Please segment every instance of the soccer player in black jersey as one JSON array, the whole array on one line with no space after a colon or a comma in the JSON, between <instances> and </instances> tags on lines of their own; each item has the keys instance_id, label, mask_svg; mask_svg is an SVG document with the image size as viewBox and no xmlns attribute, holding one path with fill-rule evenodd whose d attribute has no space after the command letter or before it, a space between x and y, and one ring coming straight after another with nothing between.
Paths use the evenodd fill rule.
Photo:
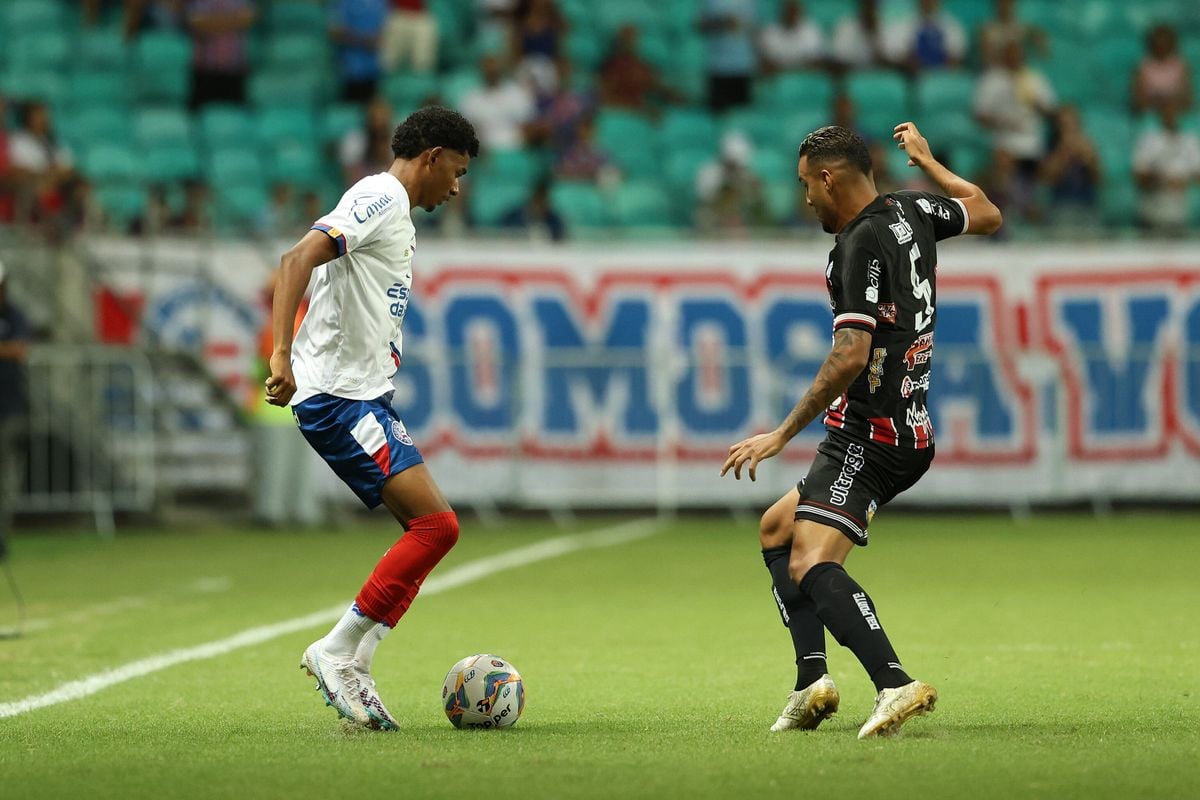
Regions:
<instances>
[{"instance_id":1,"label":"soccer player in black jersey","mask_svg":"<svg viewBox=\"0 0 1200 800\"><path fill-rule=\"evenodd\" d=\"M1000 212L979 187L955 175L932 157L928 143L912 122L901 123L893 131L899 146L946 196L906 190L880 196L875 186L869 152L862 139L846 128L831 125L808 134L799 149L798 176L824 230L837 236L825 273L834 315L832 349L809 390L778 429L733 444L720 475L732 470L738 480L744 466L753 481L760 461L780 453L789 440L824 411L827 434L806 477L762 516L759 537L780 613L793 638L798 672L796 686L772 730L813 729L837 710L840 698L826 667L824 628L857 656L878 690L873 711L859 733L859 738L894 734L907 719L934 708L936 689L907 675L883 629L872 598L841 566L855 545L866 546L868 525L876 510L916 483L931 465L935 443L927 409L936 319L936 241L964 233L991 235L1003 223Z\"/></svg>"}]
</instances>

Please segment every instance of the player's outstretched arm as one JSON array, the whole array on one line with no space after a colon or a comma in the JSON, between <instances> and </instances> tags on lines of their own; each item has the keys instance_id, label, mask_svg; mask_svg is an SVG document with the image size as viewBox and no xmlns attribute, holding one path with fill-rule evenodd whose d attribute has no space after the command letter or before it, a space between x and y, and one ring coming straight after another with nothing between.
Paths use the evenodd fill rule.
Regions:
<instances>
[{"instance_id":1,"label":"player's outstretched arm","mask_svg":"<svg viewBox=\"0 0 1200 800\"><path fill-rule=\"evenodd\" d=\"M961 201L966 209L969 217L969 222L966 233L986 235L994 233L1001 227L1003 220L1000 210L990 201L980 187L956 175L934 158L931 153L928 142L912 122L903 122L895 127L893 137L898 143L899 149L905 150L909 157L909 165L921 168L946 196Z\"/></svg>"},{"instance_id":2,"label":"player's outstretched arm","mask_svg":"<svg viewBox=\"0 0 1200 800\"><path fill-rule=\"evenodd\" d=\"M836 399L842 395L867 366L872 336L868 331L852 328L843 328L835 333L834 346L819 370L811 388L776 430L748 438L730 447L729 455L720 472L723 477L732 467L735 479L740 479L742 466L748 464L748 474L751 480L756 480L756 469L759 462L779 453L790 440L810 423Z\"/></svg>"},{"instance_id":3,"label":"player's outstretched arm","mask_svg":"<svg viewBox=\"0 0 1200 800\"><path fill-rule=\"evenodd\" d=\"M270 374L265 384L268 403L279 406L286 406L296 391L295 379L291 367L291 353L296 315L314 269L338 257L337 246L329 236L320 231L309 231L307 235L282 256L274 291L272 309L273 350L270 360Z\"/></svg>"}]
</instances>

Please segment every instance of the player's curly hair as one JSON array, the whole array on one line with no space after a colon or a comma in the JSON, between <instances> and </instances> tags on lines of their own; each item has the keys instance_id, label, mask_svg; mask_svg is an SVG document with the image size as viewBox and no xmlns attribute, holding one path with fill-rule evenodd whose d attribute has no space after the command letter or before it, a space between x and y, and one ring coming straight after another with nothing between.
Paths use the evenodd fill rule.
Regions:
<instances>
[{"instance_id":1,"label":"player's curly hair","mask_svg":"<svg viewBox=\"0 0 1200 800\"><path fill-rule=\"evenodd\" d=\"M837 160L844 160L860 170L864 174L871 174L872 162L869 150L863 139L851 130L841 126L832 125L817 129L806 136L799 148L799 157L808 156L810 163Z\"/></svg>"},{"instance_id":2,"label":"player's curly hair","mask_svg":"<svg viewBox=\"0 0 1200 800\"><path fill-rule=\"evenodd\" d=\"M414 158L432 147L444 147L474 158L479 154L479 142L472 124L458 112L441 106L428 106L413 113L395 129L392 140L392 151L397 158Z\"/></svg>"}]
</instances>

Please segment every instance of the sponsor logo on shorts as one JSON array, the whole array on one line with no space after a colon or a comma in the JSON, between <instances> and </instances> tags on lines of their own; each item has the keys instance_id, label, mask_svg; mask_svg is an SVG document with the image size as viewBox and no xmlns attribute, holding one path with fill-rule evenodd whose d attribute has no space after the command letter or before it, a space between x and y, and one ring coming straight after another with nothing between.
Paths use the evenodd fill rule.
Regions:
<instances>
[{"instance_id":1,"label":"sponsor logo on shorts","mask_svg":"<svg viewBox=\"0 0 1200 800\"><path fill-rule=\"evenodd\" d=\"M409 446L413 446L414 442L407 432L403 424L398 420L393 420L391 424L391 430L393 437L405 445Z\"/></svg>"},{"instance_id":2,"label":"sponsor logo on shorts","mask_svg":"<svg viewBox=\"0 0 1200 800\"><path fill-rule=\"evenodd\" d=\"M855 477L861 470L865 464L864 453L864 446L857 444L849 444L842 468L838 476L830 488L831 500L835 505L842 506L847 502L849 492L853 485Z\"/></svg>"}]
</instances>

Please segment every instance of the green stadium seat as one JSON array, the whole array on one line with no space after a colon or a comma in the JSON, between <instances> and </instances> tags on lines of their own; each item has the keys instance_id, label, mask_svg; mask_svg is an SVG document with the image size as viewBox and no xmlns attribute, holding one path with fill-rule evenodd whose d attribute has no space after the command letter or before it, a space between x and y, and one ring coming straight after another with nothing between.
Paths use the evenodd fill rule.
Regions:
<instances>
[{"instance_id":1,"label":"green stadium seat","mask_svg":"<svg viewBox=\"0 0 1200 800\"><path fill-rule=\"evenodd\" d=\"M274 35L266 40L261 60L266 69L279 70L293 70L304 72L313 69L328 69L331 59L330 40L324 30L317 29L307 32L298 32Z\"/></svg>"},{"instance_id":2,"label":"green stadium seat","mask_svg":"<svg viewBox=\"0 0 1200 800\"><path fill-rule=\"evenodd\" d=\"M707 47L703 39L697 35L687 35L679 41L673 53L672 58L664 71L665 80L683 95L689 102L700 103L706 101L707 83Z\"/></svg>"},{"instance_id":3,"label":"green stadium seat","mask_svg":"<svg viewBox=\"0 0 1200 800\"><path fill-rule=\"evenodd\" d=\"M692 148L669 151L665 167L664 176L668 186L675 196L684 195L690 198L694 195L696 177L702 168L715 157L715 150L701 149Z\"/></svg>"},{"instance_id":4,"label":"green stadium seat","mask_svg":"<svg viewBox=\"0 0 1200 800\"><path fill-rule=\"evenodd\" d=\"M247 182L234 184L217 184L214 188L215 209L218 223L224 227L243 230L255 228L265 215L265 210L271 201L265 186L260 183Z\"/></svg>"},{"instance_id":5,"label":"green stadium seat","mask_svg":"<svg viewBox=\"0 0 1200 800\"><path fill-rule=\"evenodd\" d=\"M65 100L74 115L84 110L98 107L118 109L124 109L129 101L129 88L122 74L105 71L75 72L69 82Z\"/></svg>"},{"instance_id":6,"label":"green stadium seat","mask_svg":"<svg viewBox=\"0 0 1200 800\"><path fill-rule=\"evenodd\" d=\"M961 144L951 149L947 166L958 175L973 181L981 176L988 166L991 156L986 147L977 142L970 144Z\"/></svg>"},{"instance_id":7,"label":"green stadium seat","mask_svg":"<svg viewBox=\"0 0 1200 800\"><path fill-rule=\"evenodd\" d=\"M851 74L846 81L845 88L855 107L860 126L867 134L875 138L886 138L894 126L910 116L907 86L905 79L892 71L871 70Z\"/></svg>"},{"instance_id":8,"label":"green stadium seat","mask_svg":"<svg viewBox=\"0 0 1200 800\"><path fill-rule=\"evenodd\" d=\"M798 153L798 149L805 136L817 129L832 123L832 114L828 110L819 108L809 108L796 110L785 115L781 121L777 118L775 122L776 138L774 146L794 159Z\"/></svg>"},{"instance_id":9,"label":"green stadium seat","mask_svg":"<svg viewBox=\"0 0 1200 800\"><path fill-rule=\"evenodd\" d=\"M652 3L646 3L641 0L607 0L595 6L595 20L601 35L610 36L624 24L631 24L638 28L642 37L661 26L661 13Z\"/></svg>"},{"instance_id":10,"label":"green stadium seat","mask_svg":"<svg viewBox=\"0 0 1200 800\"><path fill-rule=\"evenodd\" d=\"M551 189L550 194L551 206L561 215L569 228L602 228L610 225L609 204L594 184L584 182L564 181L556 183Z\"/></svg>"},{"instance_id":11,"label":"green stadium seat","mask_svg":"<svg viewBox=\"0 0 1200 800\"><path fill-rule=\"evenodd\" d=\"M485 227L493 227L499 224L504 215L526 202L529 196L528 187L512 184L502 181L480 178L472 184L470 192L470 212L475 224Z\"/></svg>"},{"instance_id":12,"label":"green stadium seat","mask_svg":"<svg viewBox=\"0 0 1200 800\"><path fill-rule=\"evenodd\" d=\"M255 120L255 128L259 143L267 151L285 143L297 143L307 147L314 147L318 141L316 122L313 113L304 107L272 106L261 110Z\"/></svg>"},{"instance_id":13,"label":"green stadium seat","mask_svg":"<svg viewBox=\"0 0 1200 800\"><path fill-rule=\"evenodd\" d=\"M916 85L915 121L935 148L951 147L979 136L980 132L974 121L972 112L975 78L967 73L948 71L927 73L919 78Z\"/></svg>"},{"instance_id":14,"label":"green stadium seat","mask_svg":"<svg viewBox=\"0 0 1200 800\"><path fill-rule=\"evenodd\" d=\"M35 29L31 31L25 31L13 40L6 43L6 59L10 69L31 72L62 69L72 54L71 42L65 34L55 29Z\"/></svg>"},{"instance_id":15,"label":"green stadium seat","mask_svg":"<svg viewBox=\"0 0 1200 800\"><path fill-rule=\"evenodd\" d=\"M139 155L143 179L150 184L167 183L194 178L200 174L200 162L194 147L190 143L165 141L152 144L140 150Z\"/></svg>"},{"instance_id":16,"label":"green stadium seat","mask_svg":"<svg viewBox=\"0 0 1200 800\"><path fill-rule=\"evenodd\" d=\"M654 126L640 115L624 111L605 109L598 113L596 119L596 137L599 144L627 174L639 177L653 176L660 168L656 151L652 144L658 140Z\"/></svg>"},{"instance_id":17,"label":"green stadium seat","mask_svg":"<svg viewBox=\"0 0 1200 800\"><path fill-rule=\"evenodd\" d=\"M638 53L647 62L660 71L666 68L674 58L674 53L671 40L668 36L662 33L649 32L641 35L638 40Z\"/></svg>"},{"instance_id":18,"label":"green stadium seat","mask_svg":"<svg viewBox=\"0 0 1200 800\"><path fill-rule=\"evenodd\" d=\"M81 71L91 71L96 74L103 70L113 77L125 69L128 61L129 50L120 30L113 28L104 29L86 30L81 32L73 60Z\"/></svg>"},{"instance_id":19,"label":"green stadium seat","mask_svg":"<svg viewBox=\"0 0 1200 800\"><path fill-rule=\"evenodd\" d=\"M519 149L492 151L486 153L478 170L479 174L490 181L500 182L528 189L534 185L545 173L544 164L538 156L529 150Z\"/></svg>"},{"instance_id":20,"label":"green stadium seat","mask_svg":"<svg viewBox=\"0 0 1200 800\"><path fill-rule=\"evenodd\" d=\"M0 12L0 20L3 20L6 36L11 36L11 32L17 31L62 30L66 29L66 13L62 5L51 0L11 0L3 5L8 7ZM74 9L73 14L80 13Z\"/></svg>"},{"instance_id":21,"label":"green stadium seat","mask_svg":"<svg viewBox=\"0 0 1200 800\"><path fill-rule=\"evenodd\" d=\"M1131 179L1113 180L1109 179L1101 189L1100 196L1101 215L1105 224L1117 227L1125 227L1138 218L1138 193Z\"/></svg>"},{"instance_id":22,"label":"green stadium seat","mask_svg":"<svg viewBox=\"0 0 1200 800\"><path fill-rule=\"evenodd\" d=\"M212 153L209 159L207 173L210 180L214 185L253 185L261 187L265 184L263 166L257 152L242 148L221 149Z\"/></svg>"},{"instance_id":23,"label":"green stadium seat","mask_svg":"<svg viewBox=\"0 0 1200 800\"><path fill-rule=\"evenodd\" d=\"M186 99L190 86L190 67L192 48L191 40L184 35L159 31L143 34L136 43L136 56L134 61L135 79L139 97L145 101L181 103Z\"/></svg>"},{"instance_id":24,"label":"green stadium seat","mask_svg":"<svg viewBox=\"0 0 1200 800\"><path fill-rule=\"evenodd\" d=\"M454 71L444 76L440 83L440 93L444 101L452 107L458 107L466 95L482 85L482 78L477 68L473 66L467 66Z\"/></svg>"},{"instance_id":25,"label":"green stadium seat","mask_svg":"<svg viewBox=\"0 0 1200 800\"><path fill-rule=\"evenodd\" d=\"M70 123L62 128L62 134L72 147L81 152L84 148L101 144L113 144L125 147L132 140L132 126L130 117L126 111L112 107L102 106L85 109L72 116Z\"/></svg>"},{"instance_id":26,"label":"green stadium seat","mask_svg":"<svg viewBox=\"0 0 1200 800\"><path fill-rule=\"evenodd\" d=\"M756 88L755 105L764 110L772 110L776 113L785 113L808 109L817 109L828 115L834 96L834 82L825 72L787 72L763 82Z\"/></svg>"},{"instance_id":27,"label":"green stadium seat","mask_svg":"<svg viewBox=\"0 0 1200 800\"><path fill-rule=\"evenodd\" d=\"M1045 60L1034 64L1043 71L1054 89L1060 100L1078 104L1088 104L1100 95L1100 89L1094 73L1091 53L1087 45L1056 37L1050 45L1052 51Z\"/></svg>"},{"instance_id":28,"label":"green stadium seat","mask_svg":"<svg viewBox=\"0 0 1200 800\"><path fill-rule=\"evenodd\" d=\"M626 182L615 191L612 200L612 208L615 220L624 227L638 228L668 226L673 223L672 206L670 199L663 188L655 181L633 180Z\"/></svg>"},{"instance_id":29,"label":"green stadium seat","mask_svg":"<svg viewBox=\"0 0 1200 800\"><path fill-rule=\"evenodd\" d=\"M955 17L967 30L969 34L973 37L981 25L994 17L994 4L975 0L943 0L942 5L944 10Z\"/></svg>"},{"instance_id":30,"label":"green stadium seat","mask_svg":"<svg viewBox=\"0 0 1200 800\"><path fill-rule=\"evenodd\" d=\"M288 183L306 188L315 188L321 184L324 177L324 163L315 147L295 141L288 141L271 149L268 176L271 181L277 183Z\"/></svg>"},{"instance_id":31,"label":"green stadium seat","mask_svg":"<svg viewBox=\"0 0 1200 800\"><path fill-rule=\"evenodd\" d=\"M766 110L754 108L746 108L729 111L721 122L722 135L735 131L745 134L756 147L764 147L777 148L781 147L783 138L779 115ZM790 130L786 132L791 138Z\"/></svg>"},{"instance_id":32,"label":"green stadium seat","mask_svg":"<svg viewBox=\"0 0 1200 800\"><path fill-rule=\"evenodd\" d=\"M774 222L780 224L787 224L794 221L799 215L798 210L803 202L798 182L772 181L764 184L763 191L769 217Z\"/></svg>"},{"instance_id":33,"label":"green stadium seat","mask_svg":"<svg viewBox=\"0 0 1200 800\"><path fill-rule=\"evenodd\" d=\"M1144 52L1144 45L1140 39L1127 36L1110 38L1095 42L1091 50L1092 81L1096 89L1095 98L1107 103L1115 108L1126 108L1130 102L1133 73Z\"/></svg>"},{"instance_id":34,"label":"green stadium seat","mask_svg":"<svg viewBox=\"0 0 1200 800\"><path fill-rule=\"evenodd\" d=\"M141 108L134 114L134 130L135 138L139 146L168 144L175 145L190 145L192 138L192 126L187 113L178 108Z\"/></svg>"},{"instance_id":35,"label":"green stadium seat","mask_svg":"<svg viewBox=\"0 0 1200 800\"><path fill-rule=\"evenodd\" d=\"M234 105L214 105L205 106L199 113L200 132L206 147L213 150L252 145L257 141L252 117L243 107Z\"/></svg>"},{"instance_id":36,"label":"green stadium seat","mask_svg":"<svg viewBox=\"0 0 1200 800\"><path fill-rule=\"evenodd\" d=\"M754 151L751 157L750 167L763 182L778 182L788 180L796 174L796 162L771 149L759 148Z\"/></svg>"},{"instance_id":37,"label":"green stadium seat","mask_svg":"<svg viewBox=\"0 0 1200 800\"><path fill-rule=\"evenodd\" d=\"M275 0L267 5L266 22L269 29L274 33L307 32L325 32L328 27L328 20L323 5L309 0Z\"/></svg>"},{"instance_id":38,"label":"green stadium seat","mask_svg":"<svg viewBox=\"0 0 1200 800\"><path fill-rule=\"evenodd\" d=\"M326 94L322 78L316 71L297 75L285 70L262 70L251 76L248 86L248 96L252 104L259 107L289 105L315 108Z\"/></svg>"},{"instance_id":39,"label":"green stadium seat","mask_svg":"<svg viewBox=\"0 0 1200 800\"><path fill-rule=\"evenodd\" d=\"M112 184L123 182L132 183L137 181L141 173L137 158L128 143L117 143L99 143L89 147L84 154L83 167L88 176L96 181Z\"/></svg>"},{"instance_id":40,"label":"green stadium seat","mask_svg":"<svg viewBox=\"0 0 1200 800\"><path fill-rule=\"evenodd\" d=\"M389 75L382 84L382 94L396 111L406 114L420 107L426 99L439 94L439 81L436 75L410 72L403 72Z\"/></svg>"},{"instance_id":41,"label":"green stadium seat","mask_svg":"<svg viewBox=\"0 0 1200 800\"><path fill-rule=\"evenodd\" d=\"M716 120L706 110L677 108L669 110L663 116L659 131L659 147L661 152L669 152L673 149L716 149L720 135Z\"/></svg>"},{"instance_id":42,"label":"green stadium seat","mask_svg":"<svg viewBox=\"0 0 1200 800\"><path fill-rule=\"evenodd\" d=\"M576 71L589 71L598 70L606 55L603 42L589 30L580 30L574 26L572 30L568 35L565 42L566 54Z\"/></svg>"},{"instance_id":43,"label":"green stadium seat","mask_svg":"<svg viewBox=\"0 0 1200 800\"><path fill-rule=\"evenodd\" d=\"M145 188L138 186L100 184L94 188L93 195L106 217L115 222L124 229L144 215L148 204L148 197Z\"/></svg>"},{"instance_id":44,"label":"green stadium seat","mask_svg":"<svg viewBox=\"0 0 1200 800\"><path fill-rule=\"evenodd\" d=\"M352 131L358 130L363 126L365 117L362 107L356 104L337 104L330 107L321 114L320 121L320 135L322 143L326 144L338 141Z\"/></svg>"},{"instance_id":45,"label":"green stadium seat","mask_svg":"<svg viewBox=\"0 0 1200 800\"><path fill-rule=\"evenodd\" d=\"M39 100L59 108L67 95L67 80L56 71L37 71L35 72L9 72L4 75L0 90L9 98L19 100Z\"/></svg>"}]
</instances>

